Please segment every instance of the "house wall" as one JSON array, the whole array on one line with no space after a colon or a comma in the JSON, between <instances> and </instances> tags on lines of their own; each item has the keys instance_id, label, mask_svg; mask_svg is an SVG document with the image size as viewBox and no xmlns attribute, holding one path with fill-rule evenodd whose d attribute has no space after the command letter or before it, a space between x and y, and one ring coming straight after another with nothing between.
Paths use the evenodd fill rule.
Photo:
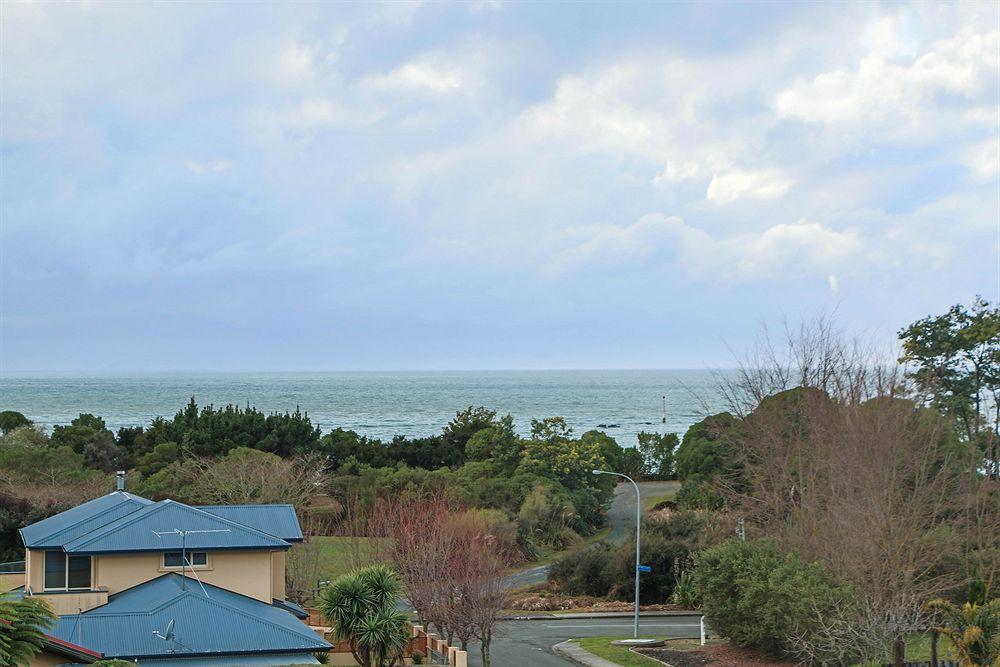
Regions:
<instances>
[{"instance_id":1,"label":"house wall","mask_svg":"<svg viewBox=\"0 0 1000 667\"><path fill-rule=\"evenodd\" d=\"M285 556L283 551L208 551L208 566L195 568L195 573L202 582L212 584L269 603L274 599L284 599ZM116 593L170 572L180 572L174 568L166 569L162 567L162 553L129 553L98 555L94 557L93 587L107 590L108 595ZM44 588L44 550L29 550L26 554L28 582L33 593L41 594Z\"/></svg>"},{"instance_id":2,"label":"house wall","mask_svg":"<svg viewBox=\"0 0 1000 667\"><path fill-rule=\"evenodd\" d=\"M271 594L273 599L285 600L285 595L286 553L283 551L275 551L271 553Z\"/></svg>"},{"instance_id":3,"label":"house wall","mask_svg":"<svg viewBox=\"0 0 1000 667\"><path fill-rule=\"evenodd\" d=\"M197 567L194 571L200 581L218 586L269 603L273 600L272 551L208 551L208 567ZM170 572L180 572L175 569L163 569L161 553L138 553L134 554L111 554L96 556L96 584L100 587L105 587L113 594ZM283 581L284 573L282 569L281 576Z\"/></svg>"}]
</instances>

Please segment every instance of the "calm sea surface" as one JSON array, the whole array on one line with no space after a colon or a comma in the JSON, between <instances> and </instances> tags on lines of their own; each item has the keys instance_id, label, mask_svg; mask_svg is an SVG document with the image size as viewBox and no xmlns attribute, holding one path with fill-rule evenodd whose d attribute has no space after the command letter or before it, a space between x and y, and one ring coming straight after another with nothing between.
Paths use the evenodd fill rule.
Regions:
<instances>
[{"instance_id":1,"label":"calm sea surface","mask_svg":"<svg viewBox=\"0 0 1000 667\"><path fill-rule=\"evenodd\" d=\"M251 404L266 412L302 409L325 431L338 426L383 439L395 435L418 436L436 434L458 409L479 404L514 416L518 430L527 434L531 419L563 415L576 433L600 427L624 445L634 445L639 430L682 433L706 414L723 409L716 387L718 377L709 371L679 370L603 371L521 371L145 374L108 375L53 374L35 375L0 375L0 409L15 409L44 426L67 423L81 411L101 415L112 429L128 425L144 425L157 416L173 416L193 395L200 405ZM666 424L662 422L662 396L666 396Z\"/></svg>"}]
</instances>

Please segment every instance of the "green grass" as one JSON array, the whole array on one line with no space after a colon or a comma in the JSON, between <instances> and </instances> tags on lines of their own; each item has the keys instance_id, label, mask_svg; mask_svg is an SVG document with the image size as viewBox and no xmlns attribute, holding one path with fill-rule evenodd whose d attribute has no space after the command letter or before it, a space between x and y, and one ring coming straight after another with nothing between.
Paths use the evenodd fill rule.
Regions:
<instances>
[{"instance_id":1,"label":"green grass","mask_svg":"<svg viewBox=\"0 0 1000 667\"><path fill-rule=\"evenodd\" d=\"M908 638L906 648L906 661L930 661L930 653L931 640L929 635L916 635ZM938 659L955 659L950 642L946 637L939 637L938 644Z\"/></svg>"},{"instance_id":2,"label":"green grass","mask_svg":"<svg viewBox=\"0 0 1000 667\"><path fill-rule=\"evenodd\" d=\"M614 645L610 642L624 638L620 637L597 637L572 640L584 649L595 655L625 667L651 667L660 663L630 651L625 647Z\"/></svg>"},{"instance_id":3,"label":"green grass","mask_svg":"<svg viewBox=\"0 0 1000 667\"><path fill-rule=\"evenodd\" d=\"M352 570L352 557L351 538L330 536L315 536L310 540L318 546L319 571L321 578L332 581L341 575L346 574ZM359 543L359 554L362 559L369 560L371 554L370 545L366 539L361 539Z\"/></svg>"}]
</instances>

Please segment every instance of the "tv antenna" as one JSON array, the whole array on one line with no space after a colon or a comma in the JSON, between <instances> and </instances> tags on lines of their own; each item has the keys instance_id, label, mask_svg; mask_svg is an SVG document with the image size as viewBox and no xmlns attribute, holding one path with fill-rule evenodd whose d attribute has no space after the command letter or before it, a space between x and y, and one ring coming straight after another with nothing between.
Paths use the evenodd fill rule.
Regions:
<instances>
[{"instance_id":1,"label":"tv antenna","mask_svg":"<svg viewBox=\"0 0 1000 667\"><path fill-rule=\"evenodd\" d=\"M186 550L186 537L190 534L219 533L227 533L232 531L228 529L185 530L184 530L176 529L168 531L152 531L159 539L164 535L179 535L182 543L181 548L182 572L182 590L186 590L186 568L189 563ZM201 586L203 591L207 597L209 597L203 585L195 572L192 564L192 573Z\"/></svg>"},{"instance_id":2,"label":"tv antenna","mask_svg":"<svg viewBox=\"0 0 1000 667\"><path fill-rule=\"evenodd\" d=\"M666 396L662 394L662 419L661 423L665 424L667 415L666 406Z\"/></svg>"}]
</instances>

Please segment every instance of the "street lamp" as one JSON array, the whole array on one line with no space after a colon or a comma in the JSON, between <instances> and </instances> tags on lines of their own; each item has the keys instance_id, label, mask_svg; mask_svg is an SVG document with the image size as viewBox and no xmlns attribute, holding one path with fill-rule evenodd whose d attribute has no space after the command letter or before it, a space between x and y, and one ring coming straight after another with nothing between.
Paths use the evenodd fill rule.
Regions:
<instances>
[{"instance_id":1,"label":"street lamp","mask_svg":"<svg viewBox=\"0 0 1000 667\"><path fill-rule=\"evenodd\" d=\"M634 622L634 638L638 640L639 626L639 606L640 584L640 539L641 517L641 509L640 490L636 482L631 478L626 475L620 473L595 469L591 471L595 475L605 474L621 477L629 481L635 487L636 497L636 551L635 574L635 599Z\"/></svg>"}]
</instances>

